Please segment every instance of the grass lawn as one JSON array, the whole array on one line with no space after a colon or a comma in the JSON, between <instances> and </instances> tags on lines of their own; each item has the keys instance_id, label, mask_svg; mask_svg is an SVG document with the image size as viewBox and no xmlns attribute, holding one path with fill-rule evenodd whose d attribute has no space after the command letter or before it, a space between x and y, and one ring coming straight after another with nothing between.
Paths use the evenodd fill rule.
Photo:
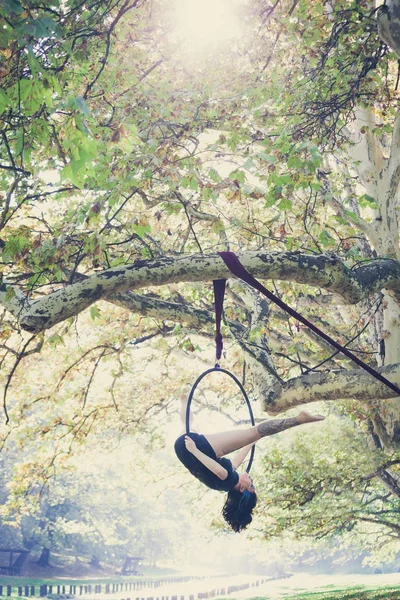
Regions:
<instances>
[{"instance_id":1,"label":"grass lawn","mask_svg":"<svg viewBox=\"0 0 400 600\"><path fill-rule=\"evenodd\" d=\"M309 592L304 592L294 595L281 595L278 597L284 600L400 600L400 585L398 586L382 587L371 589L367 589L363 587L351 587L343 589L339 589L323 591ZM250 600L270 600L270 598L276 599L278 596L257 596ZM232 600L232 596L231 598L225 600Z\"/></svg>"}]
</instances>

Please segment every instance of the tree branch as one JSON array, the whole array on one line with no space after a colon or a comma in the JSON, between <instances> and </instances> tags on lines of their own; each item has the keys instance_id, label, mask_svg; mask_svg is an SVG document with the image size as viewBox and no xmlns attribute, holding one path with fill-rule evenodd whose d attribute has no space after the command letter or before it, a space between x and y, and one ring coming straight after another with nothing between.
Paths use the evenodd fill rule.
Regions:
<instances>
[{"instance_id":1,"label":"tree branch","mask_svg":"<svg viewBox=\"0 0 400 600\"><path fill-rule=\"evenodd\" d=\"M389 473L383 469L379 469L377 474L377 478L390 490L392 494L399 498L400 498L400 489L399 482Z\"/></svg>"},{"instance_id":2,"label":"tree branch","mask_svg":"<svg viewBox=\"0 0 400 600\"><path fill-rule=\"evenodd\" d=\"M133 312L139 313L145 316L152 317L162 320L168 320L194 326L204 327L213 323L215 317L213 312L205 309L200 309L180 303L169 302L149 296L139 295L132 292L119 293L104 297L104 299L116 305Z\"/></svg>"},{"instance_id":3,"label":"tree branch","mask_svg":"<svg viewBox=\"0 0 400 600\"><path fill-rule=\"evenodd\" d=\"M365 233L368 238L373 242L377 241L376 240L377 234L376 228L357 215L354 218L350 213L350 211L347 211L340 201L335 198L331 197L328 199L326 199L327 204L333 209L336 214L344 219L353 225L359 230Z\"/></svg>"},{"instance_id":4,"label":"tree branch","mask_svg":"<svg viewBox=\"0 0 400 600\"><path fill-rule=\"evenodd\" d=\"M212 281L214 279L232 277L230 272L218 254L161 257L150 261L141 261L95 273L83 281L82 280L43 296L32 299L21 295L17 289L13 289L4 282L0 287L0 303L18 319L22 328L31 332L36 332L50 328L56 324L78 314L100 299L105 299L114 294L150 286L159 286L182 282ZM296 253L245 252L239 255L243 265L256 277L264 279L285 280L323 288L342 296L347 303L355 303L384 288L400 295L400 262L393 259L372 261L353 270L349 269L338 257L325 255L311 255Z\"/></svg>"},{"instance_id":5,"label":"tree branch","mask_svg":"<svg viewBox=\"0 0 400 600\"><path fill-rule=\"evenodd\" d=\"M379 7L377 13L377 26L379 35L382 41L386 44L400 57L400 4L399 0L390 0Z\"/></svg>"},{"instance_id":6,"label":"tree branch","mask_svg":"<svg viewBox=\"0 0 400 600\"><path fill-rule=\"evenodd\" d=\"M270 413L278 413L302 404L312 402L351 399L374 403L379 399L386 399L394 397L394 392L389 388L362 370L345 370L308 374L292 379L283 384L276 384L265 393L263 400L264 404L263 409ZM385 376L385 377L396 384L400 384L400 362L377 370Z\"/></svg>"},{"instance_id":7,"label":"tree branch","mask_svg":"<svg viewBox=\"0 0 400 600\"><path fill-rule=\"evenodd\" d=\"M385 526L394 531L398 534L397 537L399 537L400 535L400 525L383 520L379 519L375 519L366 517L359 517L358 516L359 520Z\"/></svg>"}]
</instances>

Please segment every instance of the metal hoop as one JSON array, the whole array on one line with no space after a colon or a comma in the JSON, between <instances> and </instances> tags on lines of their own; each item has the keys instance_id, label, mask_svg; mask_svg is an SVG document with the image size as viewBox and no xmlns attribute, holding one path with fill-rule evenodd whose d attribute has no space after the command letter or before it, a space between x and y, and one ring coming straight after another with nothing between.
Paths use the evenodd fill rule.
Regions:
<instances>
[{"instance_id":1,"label":"metal hoop","mask_svg":"<svg viewBox=\"0 0 400 600\"><path fill-rule=\"evenodd\" d=\"M249 413L251 423L254 427L255 422L253 413L249 399L243 386L236 376L231 373L231 372L216 365L216 366L205 371L198 377L193 386L190 392L188 399L186 410L186 434L190 433L190 412L192 400L197 387L204 377L213 372L219 372L224 373L233 379L239 388L246 402ZM255 450L254 444L251 450L249 462L245 472L249 473L251 468L254 456Z\"/></svg>"}]
</instances>

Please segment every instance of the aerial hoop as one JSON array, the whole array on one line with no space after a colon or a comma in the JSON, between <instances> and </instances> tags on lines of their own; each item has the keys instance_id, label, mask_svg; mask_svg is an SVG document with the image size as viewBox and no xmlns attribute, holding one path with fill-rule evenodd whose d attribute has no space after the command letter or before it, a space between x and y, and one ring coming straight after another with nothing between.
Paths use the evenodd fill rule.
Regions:
<instances>
[{"instance_id":1,"label":"aerial hoop","mask_svg":"<svg viewBox=\"0 0 400 600\"><path fill-rule=\"evenodd\" d=\"M251 423L253 427L255 422L251 404L244 387L234 374L227 370L222 368L218 365L203 372L196 380L190 392L187 403L186 412L186 434L190 433L190 413L192 400L197 387L204 377L213 372L219 372L224 373L230 377L238 386L247 405ZM245 472L249 473L252 465L255 451L255 447L253 444L251 451L248 465Z\"/></svg>"}]
</instances>

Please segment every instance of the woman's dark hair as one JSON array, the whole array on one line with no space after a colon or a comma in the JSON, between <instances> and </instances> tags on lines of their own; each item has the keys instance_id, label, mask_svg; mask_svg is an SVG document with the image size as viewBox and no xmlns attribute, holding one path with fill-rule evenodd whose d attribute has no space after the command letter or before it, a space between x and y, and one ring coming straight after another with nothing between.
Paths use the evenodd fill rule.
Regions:
<instances>
[{"instance_id":1,"label":"woman's dark hair","mask_svg":"<svg viewBox=\"0 0 400 600\"><path fill-rule=\"evenodd\" d=\"M257 497L256 493L246 490L242 492L232 489L228 494L222 512L223 518L235 532L239 532L247 527L252 522L252 512L257 502Z\"/></svg>"}]
</instances>

